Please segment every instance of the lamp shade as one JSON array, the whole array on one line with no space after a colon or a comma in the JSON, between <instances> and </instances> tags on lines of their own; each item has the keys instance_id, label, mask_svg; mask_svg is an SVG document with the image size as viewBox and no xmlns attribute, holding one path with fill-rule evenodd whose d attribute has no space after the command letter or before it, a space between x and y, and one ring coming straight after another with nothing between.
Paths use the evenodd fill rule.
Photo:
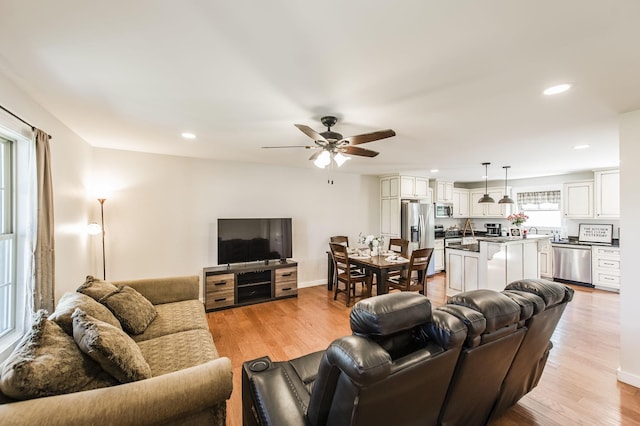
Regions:
<instances>
[{"instance_id":1,"label":"lamp shade","mask_svg":"<svg viewBox=\"0 0 640 426\"><path fill-rule=\"evenodd\" d=\"M339 152L334 156L334 160L338 166L339 167L343 165L346 161L350 159L350 157L348 157Z\"/></svg>"},{"instance_id":2,"label":"lamp shade","mask_svg":"<svg viewBox=\"0 0 640 426\"><path fill-rule=\"evenodd\" d=\"M478 200L478 203L495 203L495 200L487 194L484 194L484 196Z\"/></svg>"},{"instance_id":3,"label":"lamp shade","mask_svg":"<svg viewBox=\"0 0 640 426\"><path fill-rule=\"evenodd\" d=\"M513 204L514 202L509 196L505 194L502 199L501 198L498 202L498 204Z\"/></svg>"},{"instance_id":4,"label":"lamp shade","mask_svg":"<svg viewBox=\"0 0 640 426\"><path fill-rule=\"evenodd\" d=\"M488 165L492 164L491 163L487 162L485 162L481 164L486 167L485 168L485 192L483 196L483 197L478 200L478 203L495 203L494 199L488 195L487 183L488 175Z\"/></svg>"},{"instance_id":5,"label":"lamp shade","mask_svg":"<svg viewBox=\"0 0 640 426\"><path fill-rule=\"evenodd\" d=\"M324 151L315 159L314 163L317 167L322 168L323 168L330 164L331 160L331 156L328 151Z\"/></svg>"}]
</instances>

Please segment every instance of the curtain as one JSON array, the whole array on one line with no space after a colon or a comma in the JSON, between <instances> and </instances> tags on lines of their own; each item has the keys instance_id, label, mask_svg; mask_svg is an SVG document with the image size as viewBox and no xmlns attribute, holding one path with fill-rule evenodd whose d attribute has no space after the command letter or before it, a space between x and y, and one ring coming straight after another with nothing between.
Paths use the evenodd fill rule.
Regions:
<instances>
[{"instance_id":1,"label":"curtain","mask_svg":"<svg viewBox=\"0 0 640 426\"><path fill-rule=\"evenodd\" d=\"M553 191L547 191L525 192L517 192L517 201L518 205L529 204L560 204L560 190L555 190Z\"/></svg>"},{"instance_id":2,"label":"curtain","mask_svg":"<svg viewBox=\"0 0 640 426\"><path fill-rule=\"evenodd\" d=\"M55 269L54 224L53 192L52 183L49 135L39 129L34 129L36 156L37 178L37 231L34 257L35 261L35 280L33 292L33 310L45 309L50 312L54 312Z\"/></svg>"}]
</instances>

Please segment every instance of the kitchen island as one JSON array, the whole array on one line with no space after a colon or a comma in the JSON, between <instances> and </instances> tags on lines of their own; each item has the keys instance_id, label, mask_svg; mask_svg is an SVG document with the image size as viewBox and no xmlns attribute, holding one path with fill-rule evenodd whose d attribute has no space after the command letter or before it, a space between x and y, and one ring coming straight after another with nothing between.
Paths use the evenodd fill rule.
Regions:
<instances>
[{"instance_id":1,"label":"kitchen island","mask_svg":"<svg viewBox=\"0 0 640 426\"><path fill-rule=\"evenodd\" d=\"M465 241L466 244L450 246L446 247L446 279L447 295L453 295L461 292L479 289L489 289L500 291L509 283L524 278L539 278L538 253L548 247L551 239L546 235L531 235L526 238L516 237L480 237Z\"/></svg>"}]
</instances>

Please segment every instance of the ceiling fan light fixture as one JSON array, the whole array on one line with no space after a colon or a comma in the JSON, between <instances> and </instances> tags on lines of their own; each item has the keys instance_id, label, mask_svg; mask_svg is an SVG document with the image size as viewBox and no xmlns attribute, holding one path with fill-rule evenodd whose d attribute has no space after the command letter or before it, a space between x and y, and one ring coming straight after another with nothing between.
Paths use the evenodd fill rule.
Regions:
<instances>
[{"instance_id":1,"label":"ceiling fan light fixture","mask_svg":"<svg viewBox=\"0 0 640 426\"><path fill-rule=\"evenodd\" d=\"M351 158L346 156L339 152L334 155L334 160L338 166L339 167L343 165L346 161L351 159Z\"/></svg>"},{"instance_id":2,"label":"ceiling fan light fixture","mask_svg":"<svg viewBox=\"0 0 640 426\"><path fill-rule=\"evenodd\" d=\"M485 168L485 193L483 197L478 200L478 203L482 204L487 203L487 204L491 203L495 203L494 199L488 195L488 188L487 184L488 172L487 167L492 163L486 162L481 164L486 167Z\"/></svg>"},{"instance_id":3,"label":"ceiling fan light fixture","mask_svg":"<svg viewBox=\"0 0 640 426\"><path fill-rule=\"evenodd\" d=\"M514 202L507 194L507 176L508 170L511 166L502 166L505 170L505 187L504 194L503 198L499 200L498 204L514 204Z\"/></svg>"},{"instance_id":4,"label":"ceiling fan light fixture","mask_svg":"<svg viewBox=\"0 0 640 426\"><path fill-rule=\"evenodd\" d=\"M320 168L324 168L331 163L331 156L329 152L325 150L314 160L314 164L318 167Z\"/></svg>"}]
</instances>

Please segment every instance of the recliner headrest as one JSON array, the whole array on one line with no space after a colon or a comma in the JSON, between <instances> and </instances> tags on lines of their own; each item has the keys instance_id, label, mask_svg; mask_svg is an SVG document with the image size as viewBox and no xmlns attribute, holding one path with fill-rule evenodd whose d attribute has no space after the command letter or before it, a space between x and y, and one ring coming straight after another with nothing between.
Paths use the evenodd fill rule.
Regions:
<instances>
[{"instance_id":1,"label":"recliner headrest","mask_svg":"<svg viewBox=\"0 0 640 426\"><path fill-rule=\"evenodd\" d=\"M350 315L350 323L353 334L367 336L388 336L398 332L411 329L417 326L431 322L432 318L431 304L428 298L423 295L416 293L401 292L377 296L362 300L355 304Z\"/></svg>"},{"instance_id":2,"label":"recliner headrest","mask_svg":"<svg viewBox=\"0 0 640 426\"><path fill-rule=\"evenodd\" d=\"M573 297L574 290L564 285L543 279L524 279L522 280L514 281L506 286L504 290L519 290L535 294L543 299L547 307L553 306L560 303L571 301Z\"/></svg>"},{"instance_id":3,"label":"recliner headrest","mask_svg":"<svg viewBox=\"0 0 640 426\"><path fill-rule=\"evenodd\" d=\"M517 323L520 317L520 306L508 297L495 291L486 289L481 289L457 294L449 298L448 304L464 306L479 312L486 318L486 327L485 332L492 332L510 324Z\"/></svg>"}]
</instances>

